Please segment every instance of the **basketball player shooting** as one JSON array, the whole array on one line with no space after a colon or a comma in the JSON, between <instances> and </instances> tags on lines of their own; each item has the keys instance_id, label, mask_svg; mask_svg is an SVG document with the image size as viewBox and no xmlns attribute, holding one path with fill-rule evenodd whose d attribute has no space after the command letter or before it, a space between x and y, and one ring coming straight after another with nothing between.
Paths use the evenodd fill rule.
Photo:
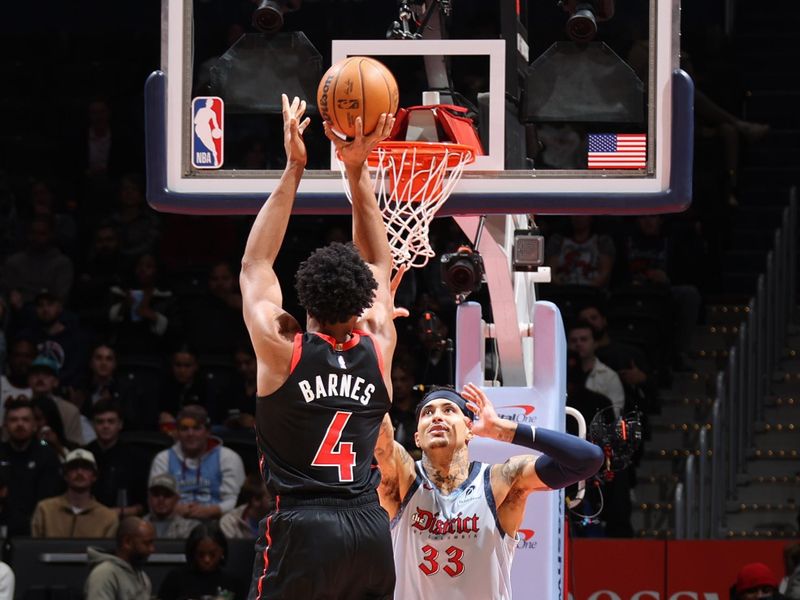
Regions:
<instances>
[{"instance_id":1,"label":"basketball player shooting","mask_svg":"<svg viewBox=\"0 0 800 600\"><path fill-rule=\"evenodd\" d=\"M287 164L279 183L253 222L242 261L241 282L245 320L257 357L256 431L263 477L269 490L276 496L276 508L262 524L249 598L258 600L335 598L344 600L391 599L395 578L388 518L377 499L379 472L373 462L375 444L391 399L391 360L396 341L390 280L392 261L388 242L365 162L370 150L392 130L393 116L382 114L376 130L365 136L359 122L354 141L334 140L345 165L353 200L353 245L333 243L314 252L298 269L295 282L299 300L307 312L307 332L303 332L295 319L282 309L282 293L273 266L281 245L307 157L302 135L311 121L304 116L306 102L281 96Z\"/></svg>"},{"instance_id":2,"label":"basketball player shooting","mask_svg":"<svg viewBox=\"0 0 800 600\"><path fill-rule=\"evenodd\" d=\"M484 391L469 383L460 394L448 388L435 389L427 394L417 406L418 426L414 441L422 450L422 460L415 462L402 446L393 440L393 430L389 418L384 419L375 454L383 475L379 491L382 504L390 515L397 579L395 597L403 599L447 598L451 600L509 600L511 596L511 563L517 543L516 534L523 520L527 496L532 492L560 489L592 476L601 468L604 458L601 448L574 436L500 418ZM492 465L469 461L467 445L475 435L519 445L543 453L538 458L530 454L515 456L503 463Z\"/></svg>"}]
</instances>

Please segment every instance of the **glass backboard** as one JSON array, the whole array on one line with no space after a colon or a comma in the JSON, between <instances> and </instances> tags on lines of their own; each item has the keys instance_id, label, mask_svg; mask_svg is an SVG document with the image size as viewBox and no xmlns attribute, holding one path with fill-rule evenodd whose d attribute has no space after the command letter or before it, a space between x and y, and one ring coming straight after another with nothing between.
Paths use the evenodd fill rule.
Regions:
<instances>
[{"instance_id":1,"label":"glass backboard","mask_svg":"<svg viewBox=\"0 0 800 600\"><path fill-rule=\"evenodd\" d=\"M317 84L327 67L346 56L371 56L387 64L399 83L401 107L420 104L423 91L438 90L445 101L466 107L480 135L484 153L467 170L440 214L539 213L629 214L680 211L691 201L693 84L679 66L678 2L593 0L596 36L575 41L566 30L576 22L577 3L552 0L483 2L416 3L416 20L402 21L396 0L294 2L279 32L266 35L246 23L247 14L223 14L205 0L163 0L162 69L150 76L146 86L148 200L158 210L199 214L256 212L278 181L283 165L280 93L306 98L313 123L306 135L310 161L298 192L295 213L340 215L350 211L329 141L324 137L315 104Z\"/></svg>"}]
</instances>

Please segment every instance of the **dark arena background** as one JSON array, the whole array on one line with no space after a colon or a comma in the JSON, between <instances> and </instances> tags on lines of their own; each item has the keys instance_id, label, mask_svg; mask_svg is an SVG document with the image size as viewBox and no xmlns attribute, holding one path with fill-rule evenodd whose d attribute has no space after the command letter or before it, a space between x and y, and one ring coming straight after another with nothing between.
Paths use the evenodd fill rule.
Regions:
<instances>
[{"instance_id":1,"label":"dark arena background","mask_svg":"<svg viewBox=\"0 0 800 600\"><path fill-rule=\"evenodd\" d=\"M426 265L405 273L395 300L411 314L396 320L398 343L392 366L394 438L417 459L415 406L432 385L461 385L477 374L505 418L579 433L562 404L584 416L589 440L603 447L608 461L575 500L577 488L528 507L547 523L520 527L514 562L515 600L707 600L800 597L800 316L797 293L800 156L800 35L795 2L728 0L497 0L268 0L8 1L0 19L0 500L0 599L65 600L87 597L87 577L112 563L150 581L150 595L135 587L102 598L247 599L259 522L276 507L261 478L255 438L256 360L242 317L239 266L254 214L273 190L285 162L279 92L302 95L309 101L308 170L274 270L283 288L283 307L302 324L306 319L293 288L297 267L316 247L351 239L351 211L316 108L316 85L337 54L370 42L398 81L401 107L417 105L428 90L462 108L485 152L463 178L426 233L433 255ZM220 98L219 151L194 155L193 98ZM641 163L597 165L594 145L641 136ZM119 527L131 515L153 523L154 542ZM213 453L216 460L187 484L185 459ZM440 56L413 50L432 40L462 40ZM534 303L554 318L552 333L533 317ZM547 578L520 587L527 565ZM536 391L521 404L506 392L514 388ZM549 374L554 388L538 397ZM407 47L376 45L400 39Z\"/></svg>"}]
</instances>

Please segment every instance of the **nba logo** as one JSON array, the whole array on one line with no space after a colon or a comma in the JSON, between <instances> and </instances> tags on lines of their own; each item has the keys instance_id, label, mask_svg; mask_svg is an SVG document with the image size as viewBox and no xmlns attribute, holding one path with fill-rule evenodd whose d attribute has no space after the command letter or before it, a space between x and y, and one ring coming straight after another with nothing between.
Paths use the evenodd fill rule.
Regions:
<instances>
[{"instance_id":1,"label":"nba logo","mask_svg":"<svg viewBox=\"0 0 800 600\"><path fill-rule=\"evenodd\" d=\"M192 100L192 142L191 165L197 169L213 169L220 168L223 163L223 131L224 107L223 100L218 97L197 97Z\"/></svg>"}]
</instances>

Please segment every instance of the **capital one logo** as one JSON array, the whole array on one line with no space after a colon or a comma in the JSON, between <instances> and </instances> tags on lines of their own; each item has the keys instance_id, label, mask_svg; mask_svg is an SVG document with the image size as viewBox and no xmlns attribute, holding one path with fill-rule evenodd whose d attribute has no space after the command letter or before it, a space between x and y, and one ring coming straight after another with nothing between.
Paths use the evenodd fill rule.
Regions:
<instances>
[{"instance_id":1,"label":"capital one logo","mask_svg":"<svg viewBox=\"0 0 800 600\"><path fill-rule=\"evenodd\" d=\"M537 420L536 416L534 415L535 407L531 405L523 404L512 405L496 407L497 412L500 417L509 420L519 423L535 424Z\"/></svg>"},{"instance_id":2,"label":"capital one logo","mask_svg":"<svg viewBox=\"0 0 800 600\"><path fill-rule=\"evenodd\" d=\"M530 529L523 529L521 528L517 530L517 539L518 537L517 548L520 549L534 549L538 545L538 541L534 539L535 537L535 531Z\"/></svg>"},{"instance_id":3,"label":"capital one logo","mask_svg":"<svg viewBox=\"0 0 800 600\"><path fill-rule=\"evenodd\" d=\"M610 590L599 590L590 595L586 600L661 600L661 596L658 591L650 590L644 590L636 592L628 598L624 598L618 594ZM720 600L719 595L715 592L707 592L679 591L671 595L667 600ZM574 600L574 596L570 592L569 599Z\"/></svg>"}]
</instances>

